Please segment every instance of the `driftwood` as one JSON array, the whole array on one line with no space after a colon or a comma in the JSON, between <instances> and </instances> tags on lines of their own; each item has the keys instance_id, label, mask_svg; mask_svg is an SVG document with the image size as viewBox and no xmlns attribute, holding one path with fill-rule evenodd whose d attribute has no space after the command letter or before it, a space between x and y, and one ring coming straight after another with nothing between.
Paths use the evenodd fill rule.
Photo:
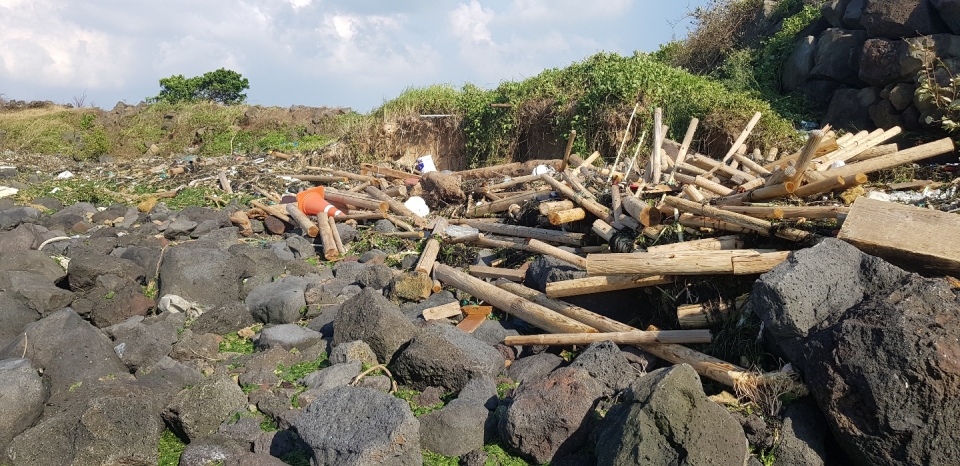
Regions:
<instances>
[{"instance_id":1,"label":"driftwood","mask_svg":"<svg viewBox=\"0 0 960 466\"><path fill-rule=\"evenodd\" d=\"M563 224L581 220L586 217L586 213L581 207L567 210L553 212L548 215L548 219L551 225L558 226Z\"/></svg>"},{"instance_id":2,"label":"driftwood","mask_svg":"<svg viewBox=\"0 0 960 466\"><path fill-rule=\"evenodd\" d=\"M446 304L429 308L422 311L421 316L427 321L443 319L461 316L462 314L461 308L458 302L454 301Z\"/></svg>"},{"instance_id":3,"label":"driftwood","mask_svg":"<svg viewBox=\"0 0 960 466\"><path fill-rule=\"evenodd\" d=\"M559 314L551 310L512 294L482 280L470 276L451 267L441 264L435 264L434 269L435 276L444 283L485 301L500 309L548 332L561 333L594 333L596 329Z\"/></svg>"},{"instance_id":4,"label":"driftwood","mask_svg":"<svg viewBox=\"0 0 960 466\"><path fill-rule=\"evenodd\" d=\"M329 188L324 188L324 199L330 202L371 210L378 210L386 213L389 209L389 204L382 200L376 200L366 196L347 192L343 192Z\"/></svg>"},{"instance_id":5,"label":"driftwood","mask_svg":"<svg viewBox=\"0 0 960 466\"><path fill-rule=\"evenodd\" d=\"M388 196L378 189L372 186L365 187L365 192L366 192L376 199L383 201L388 203L390 210L399 215L411 218L417 226L421 228L427 224L427 221L423 218L411 211L400 202L391 197Z\"/></svg>"},{"instance_id":6,"label":"driftwood","mask_svg":"<svg viewBox=\"0 0 960 466\"><path fill-rule=\"evenodd\" d=\"M686 343L690 344L707 343L711 341L710 330L641 331L639 330L625 332L558 334L551 334L529 335L507 336L504 341L506 346L525 345L548 345L552 346L569 345L586 345L597 342L610 341L619 345L636 345L671 344Z\"/></svg>"},{"instance_id":7,"label":"driftwood","mask_svg":"<svg viewBox=\"0 0 960 466\"><path fill-rule=\"evenodd\" d=\"M786 259L790 251L740 250L700 250L698 251L679 251L663 253L626 253L592 254L587 256L587 271L590 276L605 275L647 275L662 274L666 275L751 274L767 272Z\"/></svg>"},{"instance_id":8,"label":"driftwood","mask_svg":"<svg viewBox=\"0 0 960 466\"><path fill-rule=\"evenodd\" d=\"M794 191L794 195L801 198L841 189L848 189L867 182L867 176L861 173L845 176L847 177L835 176L827 177L821 180L803 186Z\"/></svg>"},{"instance_id":9,"label":"driftwood","mask_svg":"<svg viewBox=\"0 0 960 466\"><path fill-rule=\"evenodd\" d=\"M517 162L456 172L454 175L459 177L464 180L475 179L483 179L509 177L515 177L529 175L538 165L545 165L554 169L558 169L563 160L531 160L523 163Z\"/></svg>"},{"instance_id":10,"label":"driftwood","mask_svg":"<svg viewBox=\"0 0 960 466\"><path fill-rule=\"evenodd\" d=\"M232 213L229 217L231 222L239 228L241 236L247 237L252 236L253 232L252 229L252 225L246 212L239 210Z\"/></svg>"},{"instance_id":11,"label":"driftwood","mask_svg":"<svg viewBox=\"0 0 960 466\"><path fill-rule=\"evenodd\" d=\"M538 205L538 209L541 215L546 216L553 212L572 209L576 206L572 201L566 200L556 201L542 202ZM537 177L539 180L539 175Z\"/></svg>"},{"instance_id":12,"label":"driftwood","mask_svg":"<svg viewBox=\"0 0 960 466\"><path fill-rule=\"evenodd\" d=\"M323 218L317 225L319 229L319 233L323 246L323 255L326 260L331 261L339 259L340 253L331 230L331 224Z\"/></svg>"},{"instance_id":13,"label":"driftwood","mask_svg":"<svg viewBox=\"0 0 960 466\"><path fill-rule=\"evenodd\" d=\"M693 350L681 345L669 344L642 344L641 348L659 358L674 364L681 364L685 363L691 365L701 376L706 377L732 387L740 383L751 383L756 381L756 376L742 368ZM630 326L610 319L600 318L593 321L595 327L590 327L603 332L629 332L638 330ZM558 302L558 306L565 308L569 307L568 303ZM579 312L589 312L584 309Z\"/></svg>"},{"instance_id":14,"label":"driftwood","mask_svg":"<svg viewBox=\"0 0 960 466\"><path fill-rule=\"evenodd\" d=\"M817 237L812 233L788 227L773 228L768 222L744 215L722 210L716 207L708 206L674 197L667 197L664 202L682 211L710 217L727 222L732 223L762 232L766 232L781 238L796 241L811 241Z\"/></svg>"},{"instance_id":15,"label":"driftwood","mask_svg":"<svg viewBox=\"0 0 960 466\"><path fill-rule=\"evenodd\" d=\"M951 138L944 138L939 140L901 151L861 162L849 164L842 167L821 172L825 176L839 176L844 177L857 174L868 174L881 170L911 163L928 158L952 152L956 148Z\"/></svg>"},{"instance_id":16,"label":"driftwood","mask_svg":"<svg viewBox=\"0 0 960 466\"><path fill-rule=\"evenodd\" d=\"M547 296L551 298L557 298L621 290L663 285L673 283L674 278L659 275L651 276L635 275L637 276L601 276L567 280L547 283L545 291Z\"/></svg>"},{"instance_id":17,"label":"driftwood","mask_svg":"<svg viewBox=\"0 0 960 466\"><path fill-rule=\"evenodd\" d=\"M499 200L470 208L467 211L467 217L478 217L494 213L507 211L512 204L521 204L524 202L537 199L548 199L552 197L552 192L549 190L540 190L542 191L526 192L503 198Z\"/></svg>"},{"instance_id":18,"label":"driftwood","mask_svg":"<svg viewBox=\"0 0 960 466\"><path fill-rule=\"evenodd\" d=\"M677 315L679 326L683 329L697 329L708 328L719 324L725 321L730 309L729 306L720 305L714 312L713 307L703 304L690 304L677 307Z\"/></svg>"},{"instance_id":19,"label":"driftwood","mask_svg":"<svg viewBox=\"0 0 960 466\"><path fill-rule=\"evenodd\" d=\"M722 206L721 209L758 218L771 219L788 219L797 218L816 219L837 218L839 215L849 213L849 207L828 206Z\"/></svg>"},{"instance_id":20,"label":"driftwood","mask_svg":"<svg viewBox=\"0 0 960 466\"><path fill-rule=\"evenodd\" d=\"M541 179L546 182L561 194L579 205L599 218L610 223L614 221L611 213L609 209L598 202L592 199L586 197L581 193L576 193L570 188L548 174L542 174Z\"/></svg>"},{"instance_id":21,"label":"driftwood","mask_svg":"<svg viewBox=\"0 0 960 466\"><path fill-rule=\"evenodd\" d=\"M526 251L540 253L538 254L548 255L575 266L582 269L586 269L586 259L577 255L563 250L535 239L528 239L526 243L527 248Z\"/></svg>"},{"instance_id":22,"label":"driftwood","mask_svg":"<svg viewBox=\"0 0 960 466\"><path fill-rule=\"evenodd\" d=\"M448 226L448 222L446 218L441 217L435 222L432 233L425 246L415 267L415 271L429 274L432 269L440 250L440 243L438 239L444 232Z\"/></svg>"},{"instance_id":23,"label":"driftwood","mask_svg":"<svg viewBox=\"0 0 960 466\"><path fill-rule=\"evenodd\" d=\"M758 231L754 229L745 227L713 218L700 216L689 214L682 214L679 219L679 223L683 226L691 228L706 228L734 233L756 233L762 236L770 236L769 231Z\"/></svg>"},{"instance_id":24,"label":"driftwood","mask_svg":"<svg viewBox=\"0 0 960 466\"><path fill-rule=\"evenodd\" d=\"M853 204L837 237L852 244L865 252L882 258L896 265L929 275L948 275L957 276L960 272L960 224L960 216L938 211L860 197Z\"/></svg>"},{"instance_id":25,"label":"driftwood","mask_svg":"<svg viewBox=\"0 0 960 466\"><path fill-rule=\"evenodd\" d=\"M461 220L457 223L465 224L484 232L524 238L534 238L543 241L579 246L582 242L584 235L579 233L571 233L553 230L548 230L537 228L519 226L488 222L481 222L473 220Z\"/></svg>"},{"instance_id":26,"label":"driftwood","mask_svg":"<svg viewBox=\"0 0 960 466\"><path fill-rule=\"evenodd\" d=\"M399 180L404 180L414 178L420 180L421 176L386 167L383 167L367 163L361 163L361 175L371 174Z\"/></svg>"},{"instance_id":27,"label":"driftwood","mask_svg":"<svg viewBox=\"0 0 960 466\"><path fill-rule=\"evenodd\" d=\"M475 277L487 279L505 279L516 282L520 282L524 280L526 273L526 269L509 269L494 267L474 265L469 266L469 274Z\"/></svg>"},{"instance_id":28,"label":"driftwood","mask_svg":"<svg viewBox=\"0 0 960 466\"><path fill-rule=\"evenodd\" d=\"M319 234L320 230L316 223L310 220L296 205L291 203L292 204L286 204L286 211L293 223L297 225L308 237L315 237ZM321 220L325 222L325 218Z\"/></svg>"}]
</instances>

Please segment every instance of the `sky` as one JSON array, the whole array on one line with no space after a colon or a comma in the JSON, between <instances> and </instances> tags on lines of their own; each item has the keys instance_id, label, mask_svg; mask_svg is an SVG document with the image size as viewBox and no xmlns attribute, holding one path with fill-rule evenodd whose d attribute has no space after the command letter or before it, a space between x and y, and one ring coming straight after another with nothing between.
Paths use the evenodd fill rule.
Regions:
<instances>
[{"instance_id":1,"label":"sky","mask_svg":"<svg viewBox=\"0 0 960 466\"><path fill-rule=\"evenodd\" d=\"M0 92L6 99L54 101L67 104L85 95L85 104L110 109L120 100L131 105L160 92L158 79L175 75L195 76L224 67L249 78L248 103L269 106L342 106L366 113L408 88L440 83L458 86L468 82L490 89L503 81L524 79L549 68L562 67L601 51L631 54L636 50L655 51L660 44L685 37L689 24L684 14L707 0L407 0L163 0L0 0Z\"/></svg>"}]
</instances>

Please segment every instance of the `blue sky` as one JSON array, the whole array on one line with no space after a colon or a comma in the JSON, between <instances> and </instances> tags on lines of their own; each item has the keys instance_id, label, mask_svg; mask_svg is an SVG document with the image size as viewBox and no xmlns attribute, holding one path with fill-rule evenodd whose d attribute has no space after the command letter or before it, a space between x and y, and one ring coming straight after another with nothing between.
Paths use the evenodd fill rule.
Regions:
<instances>
[{"instance_id":1,"label":"blue sky","mask_svg":"<svg viewBox=\"0 0 960 466\"><path fill-rule=\"evenodd\" d=\"M313 0L163 0L0 0L0 91L7 99L69 101L86 93L86 102L110 109L118 100L133 104L159 92L158 79L176 74L193 76L222 67L237 71L250 80L249 103L265 105L346 106L365 113L408 87L442 83L458 85L468 82L490 88L502 81L530 77L547 68L561 67L599 51L627 53L656 50L659 44L686 36L688 25L683 14L706 0L590 0L461 0L457 1Z\"/></svg>"}]
</instances>

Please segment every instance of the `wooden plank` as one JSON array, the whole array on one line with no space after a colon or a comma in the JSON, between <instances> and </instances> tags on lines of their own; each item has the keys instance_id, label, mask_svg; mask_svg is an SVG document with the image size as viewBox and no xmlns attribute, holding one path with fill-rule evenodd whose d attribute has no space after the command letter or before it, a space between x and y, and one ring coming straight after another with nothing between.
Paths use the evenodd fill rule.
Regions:
<instances>
[{"instance_id":1,"label":"wooden plank","mask_svg":"<svg viewBox=\"0 0 960 466\"><path fill-rule=\"evenodd\" d=\"M854 202L837 238L849 242L869 254L877 256L906 269L929 275L960 275L960 230L960 215L860 197Z\"/></svg>"},{"instance_id":2,"label":"wooden plank","mask_svg":"<svg viewBox=\"0 0 960 466\"><path fill-rule=\"evenodd\" d=\"M469 267L469 274L477 278L494 279L503 278L515 282L523 282L526 272L525 270L518 270L484 266L473 265Z\"/></svg>"},{"instance_id":3,"label":"wooden plank","mask_svg":"<svg viewBox=\"0 0 960 466\"><path fill-rule=\"evenodd\" d=\"M443 319L459 316L461 315L461 308L458 302L453 302L429 308L422 311L423 318L427 321Z\"/></svg>"},{"instance_id":4,"label":"wooden plank","mask_svg":"<svg viewBox=\"0 0 960 466\"><path fill-rule=\"evenodd\" d=\"M487 320L486 316L479 314L472 314L474 315L469 315L460 322L456 327L457 328L467 333L472 333L482 325L485 320Z\"/></svg>"}]
</instances>

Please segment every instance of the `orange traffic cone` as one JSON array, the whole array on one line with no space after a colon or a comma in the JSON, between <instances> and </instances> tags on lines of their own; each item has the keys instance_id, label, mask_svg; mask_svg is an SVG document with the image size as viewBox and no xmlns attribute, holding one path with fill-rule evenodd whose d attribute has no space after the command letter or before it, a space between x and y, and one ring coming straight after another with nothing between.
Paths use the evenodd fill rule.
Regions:
<instances>
[{"instance_id":1,"label":"orange traffic cone","mask_svg":"<svg viewBox=\"0 0 960 466\"><path fill-rule=\"evenodd\" d=\"M331 217L342 215L344 213L332 205L324 199L324 189L322 186L308 189L297 194L297 200L299 209L306 215L316 215L323 213Z\"/></svg>"}]
</instances>

